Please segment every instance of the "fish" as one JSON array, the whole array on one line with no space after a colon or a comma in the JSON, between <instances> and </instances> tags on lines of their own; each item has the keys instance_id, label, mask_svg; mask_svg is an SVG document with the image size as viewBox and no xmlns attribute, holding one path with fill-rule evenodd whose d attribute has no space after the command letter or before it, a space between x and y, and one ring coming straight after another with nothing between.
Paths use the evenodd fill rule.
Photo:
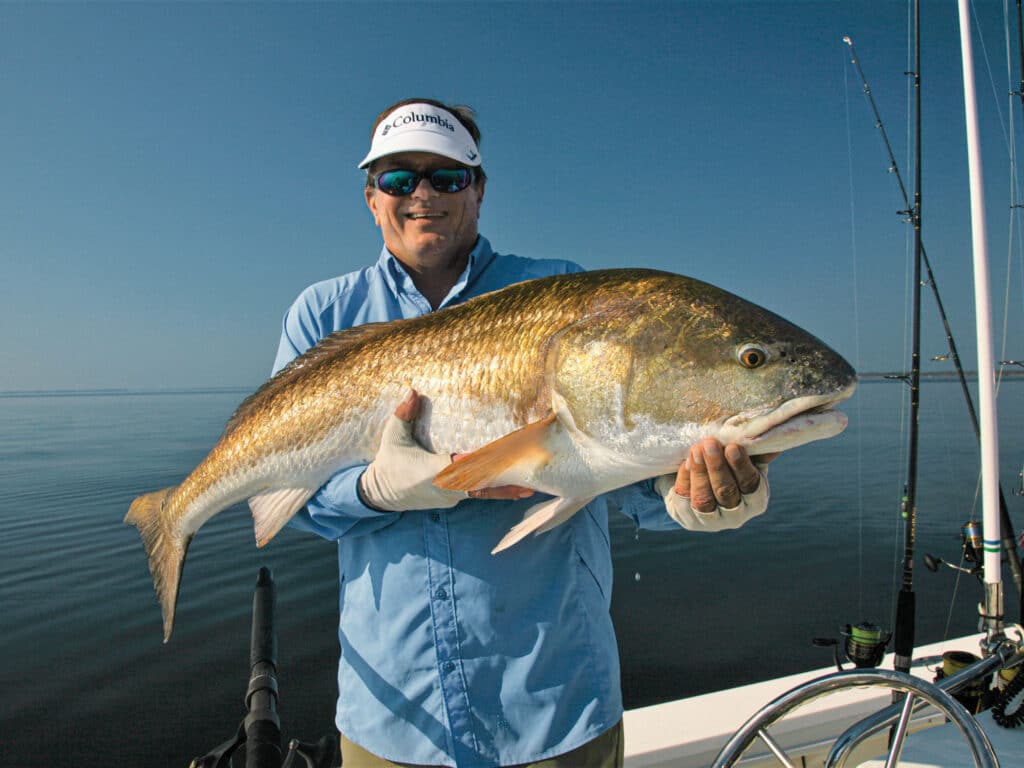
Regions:
<instances>
[{"instance_id":1,"label":"fish","mask_svg":"<svg viewBox=\"0 0 1024 768\"><path fill-rule=\"evenodd\" d=\"M164 642L170 638L186 552L199 527L220 511L247 499L252 512L257 546L263 547L336 471L372 461L377 451L384 423L411 388L421 395L421 410L413 434L428 451L463 456L435 476L436 487L465 492L502 485L521 485L547 493L495 547L495 554L562 523L599 494L678 469L691 446L708 436L744 446L750 455L773 453L840 434L848 419L833 406L852 395L857 382L853 367L822 341L766 309L693 277L647 269L611 269L558 275L521 282L420 317L362 325L331 334L286 366L240 404L211 451L179 485L139 496L132 503L124 521L138 527L163 616Z\"/></svg>"}]
</instances>

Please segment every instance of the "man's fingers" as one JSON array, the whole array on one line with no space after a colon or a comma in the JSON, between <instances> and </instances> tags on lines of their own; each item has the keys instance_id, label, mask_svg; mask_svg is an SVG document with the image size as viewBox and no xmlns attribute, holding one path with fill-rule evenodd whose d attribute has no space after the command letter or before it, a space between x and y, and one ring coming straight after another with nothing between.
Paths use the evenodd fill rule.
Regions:
<instances>
[{"instance_id":1,"label":"man's fingers","mask_svg":"<svg viewBox=\"0 0 1024 768\"><path fill-rule=\"evenodd\" d=\"M688 457L680 467L677 474L674 486L675 493L679 496L689 498L690 496L690 460Z\"/></svg>"},{"instance_id":2,"label":"man's fingers","mask_svg":"<svg viewBox=\"0 0 1024 768\"><path fill-rule=\"evenodd\" d=\"M410 389L405 398L399 403L394 412L396 417L405 422L412 422L418 416L420 407L420 398L416 390Z\"/></svg>"},{"instance_id":3,"label":"man's fingers","mask_svg":"<svg viewBox=\"0 0 1024 768\"><path fill-rule=\"evenodd\" d=\"M689 495L691 507L697 512L708 513L715 511L718 505L712 487L712 483L705 460L705 454L703 445L699 444L692 447L689 456Z\"/></svg>"},{"instance_id":4,"label":"man's fingers","mask_svg":"<svg viewBox=\"0 0 1024 768\"><path fill-rule=\"evenodd\" d=\"M694 510L705 513L712 512L718 506L731 510L742 502L742 495L754 493L760 484L760 475L752 460L740 446L731 444L723 449L721 443L712 438L707 438L691 448L688 458L679 469L675 483L675 493L680 496L689 497ZM769 461L778 454L767 455Z\"/></svg>"},{"instance_id":5,"label":"man's fingers","mask_svg":"<svg viewBox=\"0 0 1024 768\"><path fill-rule=\"evenodd\" d=\"M468 494L470 498L487 499L506 499L515 500L529 497L533 495L535 491L530 488L514 485L504 485L502 486L492 487L469 491ZM451 458L453 462L457 462L471 454L453 454Z\"/></svg>"},{"instance_id":6,"label":"man's fingers","mask_svg":"<svg viewBox=\"0 0 1024 768\"><path fill-rule=\"evenodd\" d=\"M529 497L535 493L532 489L514 485L507 485L489 488L486 488L467 492L471 498L486 499L502 499L515 500Z\"/></svg>"},{"instance_id":7,"label":"man's fingers","mask_svg":"<svg viewBox=\"0 0 1024 768\"><path fill-rule=\"evenodd\" d=\"M757 490L760 483L760 475L756 467L751 459L741 447L731 444L725 447L725 455L726 459L741 493L750 494Z\"/></svg>"},{"instance_id":8,"label":"man's fingers","mask_svg":"<svg viewBox=\"0 0 1024 768\"><path fill-rule=\"evenodd\" d=\"M729 509L736 507L742 502L741 492L732 468L726 458L723 447L717 440L708 438L701 443L710 486L712 494L718 506ZM750 468L756 473L751 462Z\"/></svg>"}]
</instances>

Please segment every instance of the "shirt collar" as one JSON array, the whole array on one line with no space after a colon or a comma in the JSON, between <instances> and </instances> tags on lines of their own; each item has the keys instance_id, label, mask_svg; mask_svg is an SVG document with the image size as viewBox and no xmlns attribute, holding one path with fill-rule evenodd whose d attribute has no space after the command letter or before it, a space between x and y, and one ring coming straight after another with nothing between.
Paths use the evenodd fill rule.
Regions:
<instances>
[{"instance_id":1,"label":"shirt collar","mask_svg":"<svg viewBox=\"0 0 1024 768\"><path fill-rule=\"evenodd\" d=\"M486 268L495 257L488 240L482 236L478 236L477 242L469 255L466 267L447 296L442 302L438 309L458 302L459 298L468 286L474 283L476 279ZM425 301L401 263L384 245L377 263L377 267L392 292L397 296L407 295L416 297Z\"/></svg>"}]
</instances>

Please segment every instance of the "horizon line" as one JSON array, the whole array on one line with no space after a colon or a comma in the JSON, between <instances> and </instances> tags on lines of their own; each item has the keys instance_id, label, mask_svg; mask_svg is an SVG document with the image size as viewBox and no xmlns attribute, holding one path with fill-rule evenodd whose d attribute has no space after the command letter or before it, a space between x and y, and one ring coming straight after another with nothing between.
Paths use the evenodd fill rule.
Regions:
<instances>
[{"instance_id":1,"label":"horizon line","mask_svg":"<svg viewBox=\"0 0 1024 768\"><path fill-rule=\"evenodd\" d=\"M0 398L94 396L214 394L247 393L253 392L261 385L188 386L166 387L109 387L0 390ZM897 380L909 376L908 372L890 371L870 371L857 374L858 380ZM920 371L921 378L957 378L956 371ZM1001 378L1024 378L1024 370L1002 370ZM967 378L977 379L977 370L967 370L963 373ZM994 373L999 374L998 368Z\"/></svg>"}]
</instances>

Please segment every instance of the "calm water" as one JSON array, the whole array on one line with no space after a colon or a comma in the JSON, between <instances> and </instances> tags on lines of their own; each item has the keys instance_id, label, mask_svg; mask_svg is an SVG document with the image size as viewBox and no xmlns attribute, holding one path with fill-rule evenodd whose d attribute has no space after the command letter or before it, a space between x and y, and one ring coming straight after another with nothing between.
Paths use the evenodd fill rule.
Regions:
<instances>
[{"instance_id":1,"label":"calm water","mask_svg":"<svg viewBox=\"0 0 1024 768\"><path fill-rule=\"evenodd\" d=\"M175 484L203 457L245 392L0 397L0 751L7 766L180 766L231 737L244 711L252 588L260 565L272 567L278 588L282 728L285 734L313 740L334 727L336 571L332 544L286 529L262 552L253 546L250 519L241 506L216 517L200 533L190 550L173 641L165 647L144 556L134 529L120 523L131 500L139 493ZM895 564L903 545L898 510L905 461L900 427L904 385L867 381L846 407L852 426L839 438L793 451L771 466L773 498L769 514L738 531L716 535L636 533L626 518L613 520L616 585L612 607L619 634L627 705L631 707L830 664L829 652L810 646L812 636L836 636L841 625L867 619L891 627ZM957 560L959 523L980 512L975 501L977 451L957 384L928 382L923 396L918 550ZM917 568L918 643L974 629L974 606L981 594L972 579L962 581L954 599L955 576ZM1021 529L1023 499L1013 494L1024 457L1024 385L1014 380L1004 385L1000 397L1002 477L1015 527Z\"/></svg>"}]
</instances>

